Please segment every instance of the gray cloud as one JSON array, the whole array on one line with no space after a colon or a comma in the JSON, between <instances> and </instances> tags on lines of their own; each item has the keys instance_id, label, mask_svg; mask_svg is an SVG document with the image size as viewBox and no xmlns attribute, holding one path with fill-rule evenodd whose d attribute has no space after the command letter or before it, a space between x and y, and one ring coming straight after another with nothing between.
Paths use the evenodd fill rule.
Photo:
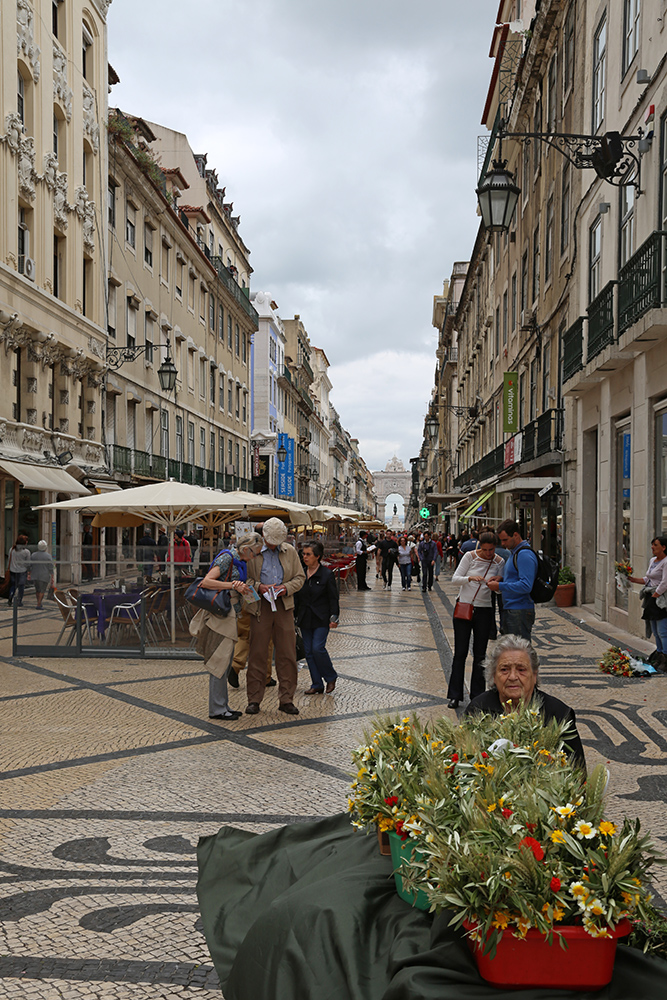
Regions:
<instances>
[{"instance_id":1,"label":"gray cloud","mask_svg":"<svg viewBox=\"0 0 667 1000\"><path fill-rule=\"evenodd\" d=\"M286 317L301 314L314 344L324 348L333 366L334 400L349 431L360 440L364 457L373 468L382 468L393 449L406 461L420 446L422 422L432 383L436 335L431 326L432 297L439 292L454 260L467 259L479 221L475 212L476 138L492 64L487 54L497 7L497 0L476 0L464 6L442 0L291 0L259 0L241 5L230 0L198 0L195 18L172 0L114 0L109 13L109 59L122 77L110 100L127 110L185 132L196 151L206 151L241 219L241 232L252 253L253 287L270 291ZM360 395L341 392L335 382L349 367L367 370L368 378ZM401 368L392 376L376 377L389 352L401 352Z\"/></svg>"}]
</instances>

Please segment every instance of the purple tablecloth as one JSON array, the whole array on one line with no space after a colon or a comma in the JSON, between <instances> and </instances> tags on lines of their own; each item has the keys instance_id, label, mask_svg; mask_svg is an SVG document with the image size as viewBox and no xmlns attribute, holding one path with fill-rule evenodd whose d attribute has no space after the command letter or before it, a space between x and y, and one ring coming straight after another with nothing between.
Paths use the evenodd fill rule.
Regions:
<instances>
[{"instance_id":1,"label":"purple tablecloth","mask_svg":"<svg viewBox=\"0 0 667 1000\"><path fill-rule=\"evenodd\" d=\"M80 595L82 604L97 616L97 631L99 636L103 637L113 608L121 604L135 604L142 595L138 592L127 593L106 592L102 593L89 593Z\"/></svg>"}]
</instances>

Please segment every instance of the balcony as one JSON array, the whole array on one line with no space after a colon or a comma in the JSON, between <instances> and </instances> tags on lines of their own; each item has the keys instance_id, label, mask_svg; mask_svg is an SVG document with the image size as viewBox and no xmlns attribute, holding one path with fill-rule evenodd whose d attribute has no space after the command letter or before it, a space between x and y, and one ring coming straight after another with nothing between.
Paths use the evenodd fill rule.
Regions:
<instances>
[{"instance_id":1,"label":"balcony","mask_svg":"<svg viewBox=\"0 0 667 1000\"><path fill-rule=\"evenodd\" d=\"M290 385L292 384L292 379L291 374L287 366L284 364L282 374L278 376L278 382L280 383L282 379L285 382Z\"/></svg>"},{"instance_id":2,"label":"balcony","mask_svg":"<svg viewBox=\"0 0 667 1000\"><path fill-rule=\"evenodd\" d=\"M301 397L302 404L309 414L313 412L313 403L308 393L300 386L298 390Z\"/></svg>"},{"instance_id":3,"label":"balcony","mask_svg":"<svg viewBox=\"0 0 667 1000\"><path fill-rule=\"evenodd\" d=\"M112 456L113 470L120 473L127 474L131 474L132 470L132 449L114 444L112 447Z\"/></svg>"},{"instance_id":4,"label":"balcony","mask_svg":"<svg viewBox=\"0 0 667 1000\"><path fill-rule=\"evenodd\" d=\"M584 317L579 317L563 336L563 382L567 382L574 374L582 369L584 365L583 358L583 341Z\"/></svg>"},{"instance_id":5,"label":"balcony","mask_svg":"<svg viewBox=\"0 0 667 1000\"><path fill-rule=\"evenodd\" d=\"M216 271L221 282L237 303L246 313L253 323L253 330L259 329L259 319L258 314L250 301L246 290L242 289L231 275L228 268L220 256L210 256L210 261ZM207 248L203 247L204 253Z\"/></svg>"},{"instance_id":6,"label":"balcony","mask_svg":"<svg viewBox=\"0 0 667 1000\"><path fill-rule=\"evenodd\" d=\"M560 450L562 440L562 429L561 412L557 409L553 408L546 411L523 428L521 463L532 462L535 458ZM455 486L463 487L481 483L503 472L505 468L505 442L485 455L462 473L455 480Z\"/></svg>"},{"instance_id":7,"label":"balcony","mask_svg":"<svg viewBox=\"0 0 667 1000\"><path fill-rule=\"evenodd\" d=\"M587 363L600 354L607 345L614 343L614 291L615 281L610 281L598 295L593 299L588 308L588 330Z\"/></svg>"},{"instance_id":8,"label":"balcony","mask_svg":"<svg viewBox=\"0 0 667 1000\"><path fill-rule=\"evenodd\" d=\"M307 358L304 355L301 360L300 365L305 371L309 377L309 380L312 382L314 378L313 370L312 369Z\"/></svg>"},{"instance_id":9,"label":"balcony","mask_svg":"<svg viewBox=\"0 0 667 1000\"><path fill-rule=\"evenodd\" d=\"M619 275L618 308L618 322L619 336L649 310L667 304L667 231L655 231L642 245L620 270Z\"/></svg>"},{"instance_id":10,"label":"balcony","mask_svg":"<svg viewBox=\"0 0 667 1000\"><path fill-rule=\"evenodd\" d=\"M205 481L206 477L206 470L202 467L194 466L194 481L195 485L204 486L206 485Z\"/></svg>"},{"instance_id":11,"label":"balcony","mask_svg":"<svg viewBox=\"0 0 667 1000\"><path fill-rule=\"evenodd\" d=\"M151 455L151 473L154 478L164 481L167 479L167 459L161 456Z\"/></svg>"}]
</instances>

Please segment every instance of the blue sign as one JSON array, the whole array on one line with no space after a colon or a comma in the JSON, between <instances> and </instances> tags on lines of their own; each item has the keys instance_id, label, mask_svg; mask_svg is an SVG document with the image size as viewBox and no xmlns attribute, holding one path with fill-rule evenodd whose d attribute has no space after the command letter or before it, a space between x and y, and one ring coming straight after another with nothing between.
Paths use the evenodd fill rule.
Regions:
<instances>
[{"instance_id":1,"label":"blue sign","mask_svg":"<svg viewBox=\"0 0 667 1000\"><path fill-rule=\"evenodd\" d=\"M295 447L295 440L282 433L278 437L278 449L284 446L286 453L286 457L284 462L277 461L278 474L277 495L281 497L291 497L295 495L294 461Z\"/></svg>"},{"instance_id":2,"label":"blue sign","mask_svg":"<svg viewBox=\"0 0 667 1000\"><path fill-rule=\"evenodd\" d=\"M629 488L624 488L623 491L623 498L626 499L630 499L631 492Z\"/></svg>"},{"instance_id":3,"label":"blue sign","mask_svg":"<svg viewBox=\"0 0 667 1000\"><path fill-rule=\"evenodd\" d=\"M631 475L631 433L624 433L623 438L623 479L626 480L630 479Z\"/></svg>"}]
</instances>

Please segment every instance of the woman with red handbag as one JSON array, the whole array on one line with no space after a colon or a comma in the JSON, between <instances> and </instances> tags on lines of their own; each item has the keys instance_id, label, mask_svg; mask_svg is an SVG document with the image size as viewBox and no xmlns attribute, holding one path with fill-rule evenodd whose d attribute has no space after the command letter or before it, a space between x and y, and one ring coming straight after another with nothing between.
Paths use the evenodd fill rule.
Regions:
<instances>
[{"instance_id":1,"label":"woman with red handbag","mask_svg":"<svg viewBox=\"0 0 667 1000\"><path fill-rule=\"evenodd\" d=\"M503 576L505 565L504 559L495 553L496 537L492 532L481 533L477 548L465 553L455 571L451 581L461 585L454 612L453 621L455 644L451 675L447 694L449 708L457 708L463 697L465 666L472 633L473 639L473 663L470 690L471 700L485 691L483 665L489 640L494 632L495 622L491 593L484 580Z\"/></svg>"}]
</instances>

